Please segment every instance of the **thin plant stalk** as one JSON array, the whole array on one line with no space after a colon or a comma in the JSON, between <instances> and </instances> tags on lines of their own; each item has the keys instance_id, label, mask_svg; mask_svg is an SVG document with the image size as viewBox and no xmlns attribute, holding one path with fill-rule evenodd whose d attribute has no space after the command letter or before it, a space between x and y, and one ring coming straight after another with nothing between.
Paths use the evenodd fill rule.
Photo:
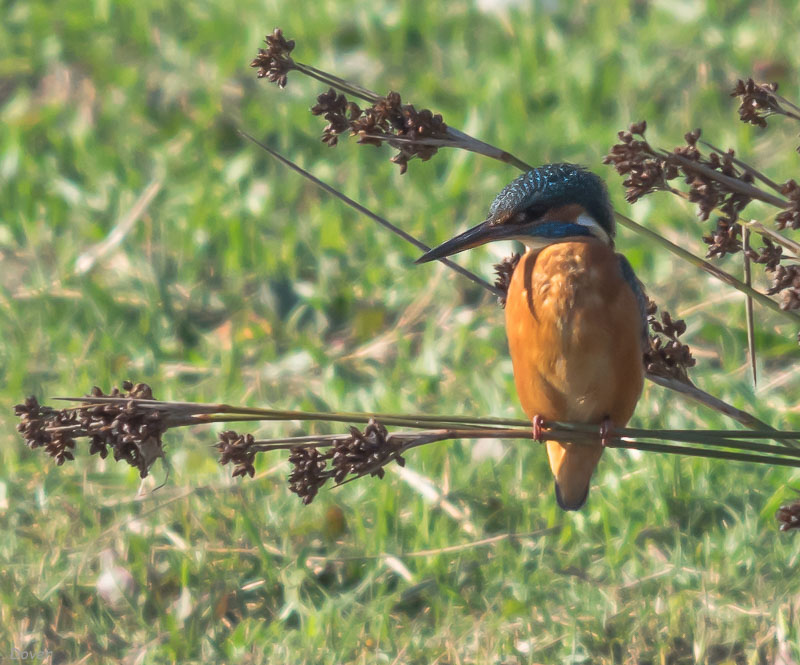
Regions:
<instances>
[{"instance_id":1,"label":"thin plant stalk","mask_svg":"<svg viewBox=\"0 0 800 665\"><path fill-rule=\"evenodd\" d=\"M225 404L181 402L135 399L124 397L56 397L57 400L76 401L85 404L127 404L133 402L137 407L163 412L170 427L208 423L260 421L320 421L346 423L366 423L374 418L384 424L423 429L453 429L455 425L459 431L491 432L497 438L510 428L530 427L529 421L524 419L490 417L486 418L454 415L437 415L354 412L319 412L233 406ZM613 435L625 438L650 438L708 445L748 445L729 442L744 439L767 439L771 440L800 439L800 431L777 431L764 426L752 431L728 430L674 430L630 428L614 428ZM597 425L548 421L545 439L562 431L568 437L584 437L597 440L599 430ZM784 454L800 456L800 451L791 451ZM785 450L782 446L774 450Z\"/></svg>"},{"instance_id":2,"label":"thin plant stalk","mask_svg":"<svg viewBox=\"0 0 800 665\"><path fill-rule=\"evenodd\" d=\"M781 309L779 303L754 289L727 272L670 241L664 237L641 225L624 215L615 211L615 218L623 226L643 236L691 264L703 270L717 279L750 297L761 305L780 315L796 324L800 323L800 314L795 312Z\"/></svg>"},{"instance_id":3,"label":"thin plant stalk","mask_svg":"<svg viewBox=\"0 0 800 665\"><path fill-rule=\"evenodd\" d=\"M749 363L750 363L754 388L757 386L756 351L755 346L753 304L752 298L748 295L745 300L745 308ZM742 251L745 282L750 287L752 282L751 271L751 263L747 251ZM743 245L745 249L749 247L749 243L750 229L746 226L742 226L743 240Z\"/></svg>"}]
</instances>

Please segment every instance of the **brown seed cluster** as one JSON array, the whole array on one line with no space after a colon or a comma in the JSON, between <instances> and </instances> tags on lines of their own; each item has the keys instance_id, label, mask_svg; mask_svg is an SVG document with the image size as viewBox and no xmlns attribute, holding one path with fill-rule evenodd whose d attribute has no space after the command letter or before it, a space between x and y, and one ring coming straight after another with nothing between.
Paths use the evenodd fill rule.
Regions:
<instances>
[{"instance_id":1,"label":"brown seed cluster","mask_svg":"<svg viewBox=\"0 0 800 665\"><path fill-rule=\"evenodd\" d=\"M428 108L417 111L412 104L402 104L400 94L392 91L372 105L363 109L332 88L317 97L317 103L311 110L312 114L324 116L328 124L323 130L322 141L331 147L337 145L339 136L347 132L352 136L358 136L358 143L379 146L386 140L399 152L390 161L399 165L402 173L406 172L409 161L415 157L425 161L431 158L439 149L435 146L413 143L426 138L447 138L446 127L441 115L432 113ZM391 142L398 137L405 140Z\"/></svg>"},{"instance_id":2,"label":"brown seed cluster","mask_svg":"<svg viewBox=\"0 0 800 665\"><path fill-rule=\"evenodd\" d=\"M698 215L702 221L707 220L716 208L724 214L717 218L716 230L702 239L709 245L707 257L720 256L741 251L742 245L739 239L741 227L737 222L740 212L752 201L751 197L729 189L727 185L700 171L693 171L690 166L684 164L682 170L685 176L685 181L689 186L688 199L698 206ZM735 166L733 149L720 154L714 150L706 158L696 146L701 133L699 128L685 135L686 145L675 149L673 153L729 177L751 185L754 179L750 172L740 172Z\"/></svg>"},{"instance_id":3,"label":"brown seed cluster","mask_svg":"<svg viewBox=\"0 0 800 665\"><path fill-rule=\"evenodd\" d=\"M747 255L753 262L764 265L765 269L770 275L772 283L766 294L771 295L781 294L780 308L784 310L791 310L800 309L800 267L796 264L783 265L783 248L773 242L765 236L762 240L762 246L754 249L748 246L745 250Z\"/></svg>"},{"instance_id":4,"label":"brown seed cluster","mask_svg":"<svg viewBox=\"0 0 800 665\"><path fill-rule=\"evenodd\" d=\"M742 247L740 239L741 228L737 221L741 211L752 199L748 196L733 190L727 185L708 174L708 169L748 184L755 180L749 172L739 170L736 166L732 149L722 153L713 151L706 157L697 146L701 133L700 128L684 135L685 145L676 147L671 153L654 149L645 139L646 121L631 124L627 131L619 132L620 143L614 145L603 163L612 164L619 174L625 175L626 199L631 203L656 190L673 190L667 182L682 176L689 187L686 197L698 206L698 217L703 221L707 220L715 209L719 209L724 215L718 218L714 231L703 238L709 246L708 257L721 256L740 251ZM693 168L693 163L705 168Z\"/></svg>"},{"instance_id":5,"label":"brown seed cluster","mask_svg":"<svg viewBox=\"0 0 800 665\"><path fill-rule=\"evenodd\" d=\"M257 78L266 78L271 82L276 82L281 89L286 85L288 72L295 68L293 60L290 55L295 46L295 40L286 40L283 35L281 29L275 28L272 34L265 37L266 49L259 48L257 57L251 61L250 66L258 69Z\"/></svg>"},{"instance_id":6,"label":"brown seed cluster","mask_svg":"<svg viewBox=\"0 0 800 665\"><path fill-rule=\"evenodd\" d=\"M674 321L668 311L661 311L659 321L658 308L654 301L648 300L647 312L649 325L652 332L650 336L650 347L644 354L645 369L652 374L688 382L688 370L696 364L689 346L678 339L686 330L686 323L680 319Z\"/></svg>"},{"instance_id":7,"label":"brown seed cluster","mask_svg":"<svg viewBox=\"0 0 800 665\"><path fill-rule=\"evenodd\" d=\"M506 305L507 293L513 273L521 258L520 253L514 253L499 263L494 265L494 270L497 276L493 285L502 293L498 296L498 302L503 308Z\"/></svg>"},{"instance_id":8,"label":"brown seed cluster","mask_svg":"<svg viewBox=\"0 0 800 665\"><path fill-rule=\"evenodd\" d=\"M768 295L781 294L780 308L784 310L793 310L800 309L800 267L796 264L783 265L783 248L764 237L762 241L762 246L755 250L748 247L746 251L749 258L756 263L763 264L772 277L772 284L767 291ZM787 225L794 229L800 228L800 188L794 180L789 180L781 189L782 193L789 198L791 205L776 217L776 223L779 229L784 229Z\"/></svg>"},{"instance_id":9,"label":"brown seed cluster","mask_svg":"<svg viewBox=\"0 0 800 665\"><path fill-rule=\"evenodd\" d=\"M352 123L362 115L362 111L358 105L347 100L344 94L338 93L331 87L328 92L320 94L317 98L317 104L311 108L312 115L323 115L329 124L323 130L322 141L331 147L338 145L338 136L350 130Z\"/></svg>"},{"instance_id":10,"label":"brown seed cluster","mask_svg":"<svg viewBox=\"0 0 800 665\"><path fill-rule=\"evenodd\" d=\"M794 180L790 178L781 188L781 193L789 199L790 204L787 208L776 216L776 226L781 230L785 229L787 226L794 230L800 229L800 185Z\"/></svg>"},{"instance_id":11,"label":"brown seed cluster","mask_svg":"<svg viewBox=\"0 0 800 665\"><path fill-rule=\"evenodd\" d=\"M626 188L626 200L631 203L654 191L670 189L666 181L676 178L679 174L677 168L655 152L643 136L646 130L646 121L630 124L629 130L617 132L620 143L613 145L609 154L604 157L603 163L613 165L618 174L627 176L623 183Z\"/></svg>"},{"instance_id":12,"label":"brown seed cluster","mask_svg":"<svg viewBox=\"0 0 800 665\"><path fill-rule=\"evenodd\" d=\"M780 525L780 531L787 531L795 529L800 529L800 499L789 504L781 506L776 513L776 517Z\"/></svg>"},{"instance_id":13,"label":"brown seed cluster","mask_svg":"<svg viewBox=\"0 0 800 665\"><path fill-rule=\"evenodd\" d=\"M782 265L778 266L772 274L773 278L773 283L766 293L773 295L780 292L782 299L780 305L781 309L786 310L791 310L800 309L800 266L795 264L787 266Z\"/></svg>"},{"instance_id":14,"label":"brown seed cluster","mask_svg":"<svg viewBox=\"0 0 800 665\"><path fill-rule=\"evenodd\" d=\"M781 105L774 94L778 87L777 83L758 84L751 77L746 81L739 79L730 96L740 98L740 105L738 109L739 117L744 122L764 128L768 125L764 117L782 112Z\"/></svg>"},{"instance_id":15,"label":"brown seed cluster","mask_svg":"<svg viewBox=\"0 0 800 665\"><path fill-rule=\"evenodd\" d=\"M225 465L230 462L234 463L233 477L248 475L252 478L255 473L254 462L256 451L251 449L255 441L252 434L241 435L231 429L219 434L219 440L216 446L220 454L219 464Z\"/></svg>"},{"instance_id":16,"label":"brown seed cluster","mask_svg":"<svg viewBox=\"0 0 800 665\"><path fill-rule=\"evenodd\" d=\"M762 246L756 249L751 248L749 245L745 248L745 252L749 259L758 264L764 265L766 270L773 271L778 267L782 259L783 248L775 243L766 236L762 240Z\"/></svg>"},{"instance_id":17,"label":"brown seed cluster","mask_svg":"<svg viewBox=\"0 0 800 665\"><path fill-rule=\"evenodd\" d=\"M733 150L722 151L714 148L705 156L698 146L701 133L698 129L684 135L686 143L670 152L654 148L645 140L646 122L631 124L628 130L619 133L620 141L603 160L625 176L626 198L632 202L653 191L667 190L682 196L697 205L699 219L704 221L709 219L714 211L719 211L713 230L702 237L708 246L707 257L719 257L744 251L749 259L764 266L773 281L767 295L781 294L780 307L785 310L800 309L800 268L794 265L782 266L783 257L782 248L763 236L759 247L743 246L742 229L739 219L741 212L753 199L730 179L738 181L753 189L756 171L736 160ZM738 83L732 95L741 97L740 116L743 121L765 126L764 116L774 113L780 113L800 120L800 110L790 102L774 94L777 86L756 84L750 79ZM794 180L789 180L778 189L790 203L776 215L776 225L779 230L800 228L800 185ZM672 187L668 182L680 176L689 187L685 194ZM765 194L763 200L770 200Z\"/></svg>"},{"instance_id":18,"label":"brown seed cluster","mask_svg":"<svg viewBox=\"0 0 800 665\"><path fill-rule=\"evenodd\" d=\"M256 441L250 433L242 435L234 431L221 432L216 448L220 451L220 464L234 463L233 476L255 475L254 462L256 453L265 450L276 450L284 447L290 450L289 461L293 468L288 478L289 489L302 498L304 504L311 503L321 487L331 478L337 484L366 475L383 478L385 465L394 460L402 466L406 463L401 454L408 443L392 437L381 423L371 418L362 432L356 427L349 427L349 434L338 437L326 437L297 444L282 445Z\"/></svg>"},{"instance_id":19,"label":"brown seed cluster","mask_svg":"<svg viewBox=\"0 0 800 665\"><path fill-rule=\"evenodd\" d=\"M290 490L301 498L304 505L308 505L312 502L318 491L327 481L331 476L331 472L327 469L328 461L332 454L329 450L324 452L315 447L301 447L292 451L288 459L293 467L288 479Z\"/></svg>"},{"instance_id":20,"label":"brown seed cluster","mask_svg":"<svg viewBox=\"0 0 800 665\"><path fill-rule=\"evenodd\" d=\"M289 459L294 468L289 477L289 489L302 498L304 504L310 504L321 487L331 478L338 484L344 482L348 477L355 478L367 475L383 478L385 465L394 460L403 467L406 462L401 455L402 445L394 442L384 426L372 418L366 426L363 432L355 427L350 427L350 435L330 441L325 441L320 444L329 447L324 452L317 446L305 446L293 449Z\"/></svg>"},{"instance_id":21,"label":"brown seed cluster","mask_svg":"<svg viewBox=\"0 0 800 665\"><path fill-rule=\"evenodd\" d=\"M707 253L707 257L711 258L717 256L721 257L727 254L734 254L738 252L742 249L742 243L739 238L741 231L741 225L735 222L731 222L729 218L718 217L715 227L711 233L703 236L703 240L709 247Z\"/></svg>"},{"instance_id":22,"label":"brown seed cluster","mask_svg":"<svg viewBox=\"0 0 800 665\"><path fill-rule=\"evenodd\" d=\"M75 447L74 428L73 423L76 413L67 411L57 411L49 407L40 405L34 396L29 396L24 403L16 405L14 409L15 413L20 419L17 429L23 436L27 445L32 449L44 447L46 452L55 459L59 467L67 460L75 460L72 451Z\"/></svg>"},{"instance_id":23,"label":"brown seed cluster","mask_svg":"<svg viewBox=\"0 0 800 665\"><path fill-rule=\"evenodd\" d=\"M167 428L159 412L139 408L135 400L153 400L152 391L147 384L125 381L121 392L116 386L109 395L105 395L100 388L93 387L90 397L117 397L128 400L122 403L106 404L89 404L76 408L57 410L39 404L35 397L28 397L24 403L15 406L15 413L20 419L17 429L23 436L28 446L34 448L44 447L46 452L56 459L58 465L73 459L76 439L85 437L90 440L90 454L96 453L105 459L111 447L115 461L123 460L138 469L141 477L146 477L153 461L162 455L162 436Z\"/></svg>"},{"instance_id":24,"label":"brown seed cluster","mask_svg":"<svg viewBox=\"0 0 800 665\"><path fill-rule=\"evenodd\" d=\"M385 473L383 468L388 462L395 460L401 466L405 466L405 460L400 454L400 447L394 444L385 427L372 417L362 433L357 427L349 427L350 437L336 441L333 447L333 454L331 460L335 483L342 483L347 476L359 477L365 475L377 476L382 479Z\"/></svg>"}]
</instances>

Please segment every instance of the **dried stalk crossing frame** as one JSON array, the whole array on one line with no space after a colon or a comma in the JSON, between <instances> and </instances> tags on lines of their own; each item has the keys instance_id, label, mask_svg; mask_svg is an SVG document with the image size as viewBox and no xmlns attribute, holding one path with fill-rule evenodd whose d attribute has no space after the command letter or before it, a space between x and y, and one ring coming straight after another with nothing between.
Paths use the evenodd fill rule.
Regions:
<instances>
[{"instance_id":1,"label":"dried stalk crossing frame","mask_svg":"<svg viewBox=\"0 0 800 665\"><path fill-rule=\"evenodd\" d=\"M456 439L476 440L485 438L530 441L534 437L528 420L441 415L308 412L234 406L223 404L158 401L149 385L124 381L121 390L115 387L107 396L97 386L85 397L56 398L77 404L60 410L40 404L33 396L14 408L20 420L17 428L30 448L42 448L60 465L72 460L79 440L89 441L89 453L106 458L111 451L113 458L137 468L142 479L147 476L154 461L164 457L163 436L170 429L216 423L245 422L325 421L350 424L347 433L257 440L253 435L227 430L220 433L216 445L221 465L233 464L233 476L255 475L255 455L278 450L289 450L292 469L288 478L289 489L308 504L329 480L337 486L367 475L383 478L385 466L393 462L404 465L404 453L416 447ZM618 427L609 439L610 447L800 468L800 449L769 441L800 440L800 432L717 430L648 430ZM597 427L584 424L549 422L543 424L547 439L569 441L586 445L597 445ZM387 425L408 428L404 431L388 431ZM365 424L361 430L352 423Z\"/></svg>"}]
</instances>

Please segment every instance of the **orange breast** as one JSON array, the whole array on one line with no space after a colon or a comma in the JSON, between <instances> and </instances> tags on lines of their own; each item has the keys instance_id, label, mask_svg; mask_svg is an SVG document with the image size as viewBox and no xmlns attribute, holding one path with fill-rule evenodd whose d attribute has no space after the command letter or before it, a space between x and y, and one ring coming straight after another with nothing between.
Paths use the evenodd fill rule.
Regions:
<instances>
[{"instance_id":1,"label":"orange breast","mask_svg":"<svg viewBox=\"0 0 800 665\"><path fill-rule=\"evenodd\" d=\"M549 245L541 250L529 250L520 261L512 277L506 302L506 327L518 396L528 418L538 415L545 419L599 424L608 417L616 426L624 426L632 415L643 387L643 365L641 339L642 320L636 297L621 273L618 259L611 248L595 238ZM549 462L555 479L557 500L562 508L572 510L580 508L586 500L592 475L603 451L598 439L598 446L546 441Z\"/></svg>"},{"instance_id":2,"label":"orange breast","mask_svg":"<svg viewBox=\"0 0 800 665\"><path fill-rule=\"evenodd\" d=\"M512 277L506 304L506 327L518 395L525 413L530 417L538 414L545 419L598 423L608 416L618 426L624 425L632 415L643 386L643 370L641 340L641 317L635 294L622 276L617 257L611 248L596 239L589 238L549 245L540 251L529 250L520 261Z\"/></svg>"}]
</instances>

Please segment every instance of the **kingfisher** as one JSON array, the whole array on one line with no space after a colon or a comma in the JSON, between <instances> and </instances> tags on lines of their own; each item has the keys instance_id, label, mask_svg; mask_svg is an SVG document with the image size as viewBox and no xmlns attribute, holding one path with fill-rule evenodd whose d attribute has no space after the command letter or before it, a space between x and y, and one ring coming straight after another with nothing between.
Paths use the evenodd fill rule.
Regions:
<instances>
[{"instance_id":1,"label":"kingfisher","mask_svg":"<svg viewBox=\"0 0 800 665\"><path fill-rule=\"evenodd\" d=\"M512 273L505 305L506 329L516 388L523 410L532 422L534 439L543 441L542 425L547 419L599 425L598 444L545 441L558 505L565 510L579 510L587 499L591 478L614 426L623 427L632 416L643 387L644 372L643 353L647 345L646 296L628 261L614 249L615 221L605 182L595 174L575 164L557 163L537 167L514 180L496 196L485 221L424 254L416 263L430 262L496 240L518 240L528 248Z\"/></svg>"}]
</instances>

